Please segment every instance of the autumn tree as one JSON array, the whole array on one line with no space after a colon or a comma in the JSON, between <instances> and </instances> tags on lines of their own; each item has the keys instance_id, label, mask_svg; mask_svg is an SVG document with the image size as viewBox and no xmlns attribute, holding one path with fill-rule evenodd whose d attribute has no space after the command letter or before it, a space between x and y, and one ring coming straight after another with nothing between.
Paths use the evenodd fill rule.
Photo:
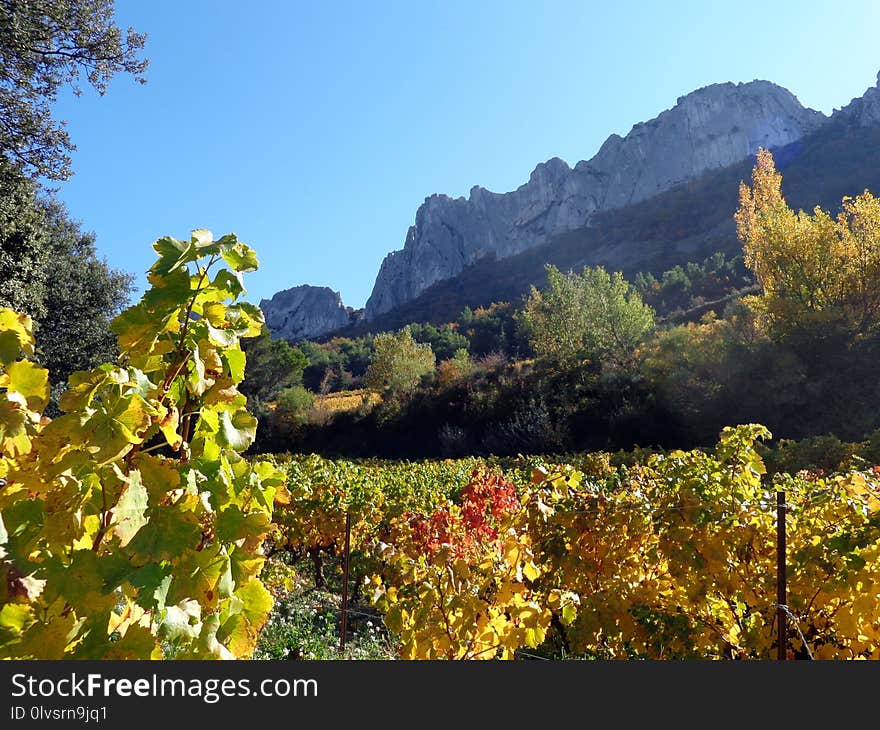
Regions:
<instances>
[{"instance_id":1,"label":"autumn tree","mask_svg":"<svg viewBox=\"0 0 880 730\"><path fill-rule=\"evenodd\" d=\"M460 348L455 353L453 357L441 361L438 366L438 383L441 388L447 388L453 385L469 375L473 371L474 366L466 349Z\"/></svg>"},{"instance_id":2,"label":"autumn tree","mask_svg":"<svg viewBox=\"0 0 880 730\"><path fill-rule=\"evenodd\" d=\"M0 0L0 153L26 173L54 180L64 180L71 174L69 153L75 148L62 122L52 118L52 107L62 87L68 86L78 95L81 91L80 81L83 77L100 95L105 92L112 77L119 72L127 72L143 83L147 61L137 57L147 37L129 28L125 33L114 23L114 0Z\"/></svg>"},{"instance_id":3,"label":"autumn tree","mask_svg":"<svg viewBox=\"0 0 880 730\"><path fill-rule=\"evenodd\" d=\"M377 335L375 339L375 353L366 375L365 382L367 387L377 390L386 390L395 395L410 393L418 386L422 378L435 370L435 356L429 344L415 342L409 326L395 333L390 332Z\"/></svg>"},{"instance_id":4,"label":"autumn tree","mask_svg":"<svg viewBox=\"0 0 880 730\"><path fill-rule=\"evenodd\" d=\"M529 334L531 344L538 357L561 367L573 367L587 363L622 366L629 362L636 347L654 324L654 312L624 278L620 272L610 274L602 267L585 267L582 274L562 272L554 266L547 265L548 285L541 291L534 287L519 318Z\"/></svg>"},{"instance_id":5,"label":"autumn tree","mask_svg":"<svg viewBox=\"0 0 880 730\"><path fill-rule=\"evenodd\" d=\"M758 152L750 186L741 183L739 207L735 215L738 234L743 244L746 263L752 269L762 290L761 294L747 300L761 318L771 335L781 340L806 332L841 330L852 336L864 335L876 327L880 318L880 201L866 190L856 198L844 197L840 214L835 217L818 206L811 213L793 211L786 202L781 191L782 178L769 151L762 149Z\"/></svg>"}]
</instances>

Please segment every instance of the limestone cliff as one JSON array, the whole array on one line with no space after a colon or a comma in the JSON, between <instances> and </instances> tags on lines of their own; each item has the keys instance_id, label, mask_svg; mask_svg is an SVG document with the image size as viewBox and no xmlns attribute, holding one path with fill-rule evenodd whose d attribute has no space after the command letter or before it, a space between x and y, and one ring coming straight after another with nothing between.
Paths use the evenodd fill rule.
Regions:
<instances>
[{"instance_id":1,"label":"limestone cliff","mask_svg":"<svg viewBox=\"0 0 880 730\"><path fill-rule=\"evenodd\" d=\"M862 97L855 98L846 106L832 114L832 120L839 121L852 125L864 127L880 124L880 73L878 73L876 86L868 89Z\"/></svg>"},{"instance_id":2,"label":"limestone cliff","mask_svg":"<svg viewBox=\"0 0 880 730\"><path fill-rule=\"evenodd\" d=\"M262 299L260 306L264 313L267 325L274 339L300 340L314 337L350 324L357 315L352 309L344 306L340 294L326 287L301 285L276 293L270 300Z\"/></svg>"},{"instance_id":3,"label":"limestone cliff","mask_svg":"<svg viewBox=\"0 0 880 730\"><path fill-rule=\"evenodd\" d=\"M611 135L593 158L571 167L558 157L537 165L528 182L512 192L500 194L475 186L466 199L432 194L419 209L401 250L390 253L383 262L366 308L367 321L410 300L436 282L454 277L469 265L485 257L506 258L543 243L551 236L589 225L592 214L638 202L711 170L731 165L753 154L759 146L776 147L789 144L817 128L826 119L821 113L803 107L790 91L764 80L738 84L726 83L708 86L678 99L677 104L651 121L635 125L626 137Z\"/></svg>"}]
</instances>

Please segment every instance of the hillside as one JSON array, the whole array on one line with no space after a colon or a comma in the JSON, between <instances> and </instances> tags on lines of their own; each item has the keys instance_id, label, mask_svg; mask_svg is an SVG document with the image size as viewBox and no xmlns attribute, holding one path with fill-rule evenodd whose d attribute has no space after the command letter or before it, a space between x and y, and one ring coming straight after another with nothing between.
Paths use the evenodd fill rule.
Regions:
<instances>
[{"instance_id":1,"label":"hillside","mask_svg":"<svg viewBox=\"0 0 880 730\"><path fill-rule=\"evenodd\" d=\"M660 272L682 262L699 260L717 251L738 254L741 250L732 218L736 205L739 182L748 180L754 161L750 158L625 208L596 214L590 226L556 236L546 243L505 259L486 258L470 266L454 278L434 284L414 300L376 318L332 333L347 336L398 328L410 322L440 323L454 320L465 306L484 306L492 302L517 300L532 286L544 283L544 267L548 262L564 270L612 263L630 277L638 271ZM784 176L784 193L794 207L810 209L817 204L835 211L844 195L855 195L866 188L880 192L880 125L854 126L838 117L803 139L773 151Z\"/></svg>"}]
</instances>

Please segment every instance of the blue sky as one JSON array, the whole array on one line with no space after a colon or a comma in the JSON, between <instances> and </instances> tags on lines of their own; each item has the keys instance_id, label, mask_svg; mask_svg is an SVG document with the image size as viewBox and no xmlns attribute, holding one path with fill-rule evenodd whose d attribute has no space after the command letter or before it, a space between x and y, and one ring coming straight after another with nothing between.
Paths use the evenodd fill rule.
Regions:
<instances>
[{"instance_id":1,"label":"blue sky","mask_svg":"<svg viewBox=\"0 0 880 730\"><path fill-rule=\"evenodd\" d=\"M632 126L674 105L677 97L710 83L767 79L787 87L806 105L829 114L875 83L880 64L877 38L880 4L873 0L851 0L839 9L823 2L741 0L735 3L543 0L539 2L498 1L300 2L211 0L117 0L117 22L147 33L148 83L142 87L128 77L116 77L104 98L87 89L81 97L64 96L56 106L78 148L73 157L74 177L60 185L59 196L87 230L96 231L100 251L112 265L136 273L139 287L154 256L149 244L162 234L188 238L191 228L207 227L219 235L233 231L257 250L262 268L246 280L252 302L301 283L331 286L353 307L364 306L384 254L401 247L418 206L432 192L466 196L475 183L499 192L519 187L537 163L557 155L571 164L592 156L610 133L626 134Z\"/></svg>"}]
</instances>

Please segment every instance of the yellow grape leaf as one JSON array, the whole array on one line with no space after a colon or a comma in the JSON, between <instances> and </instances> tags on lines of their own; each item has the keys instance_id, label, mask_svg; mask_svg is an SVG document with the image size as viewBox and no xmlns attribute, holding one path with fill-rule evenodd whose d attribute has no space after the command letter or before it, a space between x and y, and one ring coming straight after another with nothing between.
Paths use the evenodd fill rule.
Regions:
<instances>
[{"instance_id":1,"label":"yellow grape leaf","mask_svg":"<svg viewBox=\"0 0 880 730\"><path fill-rule=\"evenodd\" d=\"M57 615L51 618L48 623L36 622L23 634L20 646L17 650L19 656L47 660L64 658L65 650L76 632L76 617L72 612L65 615Z\"/></svg>"},{"instance_id":2,"label":"yellow grape leaf","mask_svg":"<svg viewBox=\"0 0 880 730\"><path fill-rule=\"evenodd\" d=\"M173 449L179 449L182 443L182 438L178 431L180 416L177 406L171 406L166 415L160 420L159 425L160 429L168 444Z\"/></svg>"},{"instance_id":3,"label":"yellow grape leaf","mask_svg":"<svg viewBox=\"0 0 880 730\"><path fill-rule=\"evenodd\" d=\"M533 581L537 579L540 575L540 571L533 561L529 561L524 563L522 567L522 572L526 579Z\"/></svg>"},{"instance_id":4,"label":"yellow grape leaf","mask_svg":"<svg viewBox=\"0 0 880 730\"><path fill-rule=\"evenodd\" d=\"M125 633L119 640L108 644L106 652L102 655L102 659L115 660L135 660L149 658L153 653L156 643L156 639L148 628L138 625L133 625L128 628Z\"/></svg>"},{"instance_id":5,"label":"yellow grape leaf","mask_svg":"<svg viewBox=\"0 0 880 730\"><path fill-rule=\"evenodd\" d=\"M25 604L5 603L0 610L0 646L7 640L20 636L25 630L29 626L34 622L33 610L31 606Z\"/></svg>"},{"instance_id":6,"label":"yellow grape leaf","mask_svg":"<svg viewBox=\"0 0 880 730\"><path fill-rule=\"evenodd\" d=\"M6 369L5 384L9 391L19 393L26 399L28 408L33 411L42 411L48 402L49 394L48 370L40 367L31 362L22 360L8 365Z\"/></svg>"},{"instance_id":7,"label":"yellow grape leaf","mask_svg":"<svg viewBox=\"0 0 880 730\"><path fill-rule=\"evenodd\" d=\"M211 302L203 305L203 313L208 322L215 327L222 327L226 324L225 316L227 308L225 304L218 302Z\"/></svg>"},{"instance_id":8,"label":"yellow grape leaf","mask_svg":"<svg viewBox=\"0 0 880 730\"><path fill-rule=\"evenodd\" d=\"M18 313L8 308L0 307L0 364L4 367L18 359L20 352L24 352L26 356L33 356L34 352L33 345L34 341L32 333L33 329L32 321L30 316Z\"/></svg>"},{"instance_id":9,"label":"yellow grape leaf","mask_svg":"<svg viewBox=\"0 0 880 730\"><path fill-rule=\"evenodd\" d=\"M249 581L235 592L235 597L239 599L242 603L240 611L230 616L223 624L218 634L220 639L235 656L247 656L251 654L256 644L259 632L268 617L274 603L272 596L259 580L254 578Z\"/></svg>"}]
</instances>

